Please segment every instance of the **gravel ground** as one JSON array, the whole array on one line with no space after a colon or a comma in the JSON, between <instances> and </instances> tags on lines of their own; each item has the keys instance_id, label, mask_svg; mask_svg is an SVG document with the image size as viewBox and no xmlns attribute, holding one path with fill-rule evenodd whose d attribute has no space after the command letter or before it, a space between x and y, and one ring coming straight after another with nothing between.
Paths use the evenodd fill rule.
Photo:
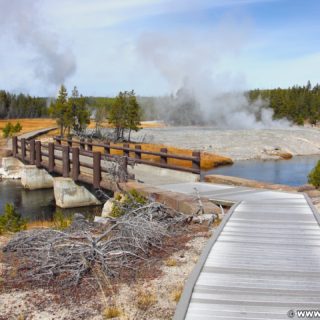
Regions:
<instances>
[{"instance_id":1,"label":"gravel ground","mask_svg":"<svg viewBox=\"0 0 320 320\"><path fill-rule=\"evenodd\" d=\"M266 148L279 148L294 155L305 155L320 154L320 128L305 128L295 127L284 129L223 130L206 127L168 127L162 128L144 129L136 133L131 134L133 139L140 140L144 137L150 142L164 144L184 148L201 150L216 153L225 156L230 157L234 160L261 159L267 159L268 157L263 150Z\"/></svg>"}]
</instances>

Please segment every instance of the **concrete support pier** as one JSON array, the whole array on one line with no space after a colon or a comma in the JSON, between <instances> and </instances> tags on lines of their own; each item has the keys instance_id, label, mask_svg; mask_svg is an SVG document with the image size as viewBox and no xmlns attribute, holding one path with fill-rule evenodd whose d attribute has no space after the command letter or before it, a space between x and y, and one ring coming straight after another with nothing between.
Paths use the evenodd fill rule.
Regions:
<instances>
[{"instance_id":1,"label":"concrete support pier","mask_svg":"<svg viewBox=\"0 0 320 320\"><path fill-rule=\"evenodd\" d=\"M101 202L83 186L79 186L70 178L57 177L53 179L55 201L57 206L63 208L68 208L88 206L95 205L101 205Z\"/></svg>"},{"instance_id":2,"label":"concrete support pier","mask_svg":"<svg viewBox=\"0 0 320 320\"><path fill-rule=\"evenodd\" d=\"M35 165L27 165L22 168L21 173L21 182L24 188L32 190L49 188L53 188L53 178L46 170L37 168Z\"/></svg>"},{"instance_id":3,"label":"concrete support pier","mask_svg":"<svg viewBox=\"0 0 320 320\"><path fill-rule=\"evenodd\" d=\"M21 177L22 167L23 169L24 165L22 162L15 158L11 157L4 157L6 158L2 158L2 168L0 168L0 176L5 179L20 179Z\"/></svg>"}]
</instances>

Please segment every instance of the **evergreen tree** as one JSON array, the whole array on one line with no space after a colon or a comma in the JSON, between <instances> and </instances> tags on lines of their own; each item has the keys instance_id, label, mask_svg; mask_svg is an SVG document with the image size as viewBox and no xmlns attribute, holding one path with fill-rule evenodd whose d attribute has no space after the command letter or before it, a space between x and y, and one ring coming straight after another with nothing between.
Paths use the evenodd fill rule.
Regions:
<instances>
[{"instance_id":1,"label":"evergreen tree","mask_svg":"<svg viewBox=\"0 0 320 320\"><path fill-rule=\"evenodd\" d=\"M138 131L139 127L141 118L141 109L136 99L134 91L128 91L120 92L116 98L110 109L108 119L110 124L114 125L116 140L124 140L124 134L125 130L129 130L129 141L130 139L131 130Z\"/></svg>"}]
</instances>

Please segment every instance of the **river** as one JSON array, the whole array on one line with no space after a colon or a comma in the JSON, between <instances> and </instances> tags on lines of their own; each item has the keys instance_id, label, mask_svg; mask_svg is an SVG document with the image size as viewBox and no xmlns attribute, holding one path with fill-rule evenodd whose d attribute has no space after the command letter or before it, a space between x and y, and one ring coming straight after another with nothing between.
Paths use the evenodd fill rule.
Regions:
<instances>
[{"instance_id":1,"label":"river","mask_svg":"<svg viewBox=\"0 0 320 320\"><path fill-rule=\"evenodd\" d=\"M6 203L12 203L20 214L25 218L26 218L30 221L39 220L52 220L54 214L57 210L61 210L64 215L71 215L78 212L83 214L86 216L101 215L101 206L86 207L67 209L58 209L55 205L53 189L48 189L34 190L30 191L23 188L19 180L4 180L0 182L0 214L2 213Z\"/></svg>"},{"instance_id":2,"label":"river","mask_svg":"<svg viewBox=\"0 0 320 320\"><path fill-rule=\"evenodd\" d=\"M291 186L299 186L307 183L307 177L309 173L315 166L320 157L318 154L314 156L296 156L289 160L267 160L269 161L254 160L236 161L233 165L216 168L205 172L204 175L215 174L233 176L250 179L277 184L283 184Z\"/></svg>"}]
</instances>

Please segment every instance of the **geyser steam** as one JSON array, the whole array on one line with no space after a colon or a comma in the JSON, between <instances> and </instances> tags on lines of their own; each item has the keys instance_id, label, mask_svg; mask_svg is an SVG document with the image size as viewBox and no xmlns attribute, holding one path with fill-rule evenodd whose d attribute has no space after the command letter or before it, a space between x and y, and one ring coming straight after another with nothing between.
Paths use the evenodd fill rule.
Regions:
<instances>
[{"instance_id":1,"label":"geyser steam","mask_svg":"<svg viewBox=\"0 0 320 320\"><path fill-rule=\"evenodd\" d=\"M74 73L76 69L76 64L74 55L70 49L61 44L58 37L55 33L48 30L44 27L44 20L41 16L38 9L41 4L40 0L0 0L0 25L2 30L2 34L7 35L14 38L18 44L22 46L22 51L25 48L30 49L34 52L34 56L30 59L34 66L34 72L37 77L49 84L56 86L66 81L66 79Z\"/></svg>"},{"instance_id":2,"label":"geyser steam","mask_svg":"<svg viewBox=\"0 0 320 320\"><path fill-rule=\"evenodd\" d=\"M237 75L235 76L224 71L224 66L232 59L236 61L237 56L244 45L248 33L247 29L232 28L232 22L220 26L215 30L205 33L195 33L191 31L167 35L159 34L146 34L141 37L137 46L137 50L144 62L157 69L167 81L172 92L170 96L156 98L155 102L159 118L163 119L174 124L187 125L205 124L228 128L264 128L290 126L288 120L273 120L273 111L267 108L267 101L258 100L251 104L245 94L244 77Z\"/></svg>"}]
</instances>

